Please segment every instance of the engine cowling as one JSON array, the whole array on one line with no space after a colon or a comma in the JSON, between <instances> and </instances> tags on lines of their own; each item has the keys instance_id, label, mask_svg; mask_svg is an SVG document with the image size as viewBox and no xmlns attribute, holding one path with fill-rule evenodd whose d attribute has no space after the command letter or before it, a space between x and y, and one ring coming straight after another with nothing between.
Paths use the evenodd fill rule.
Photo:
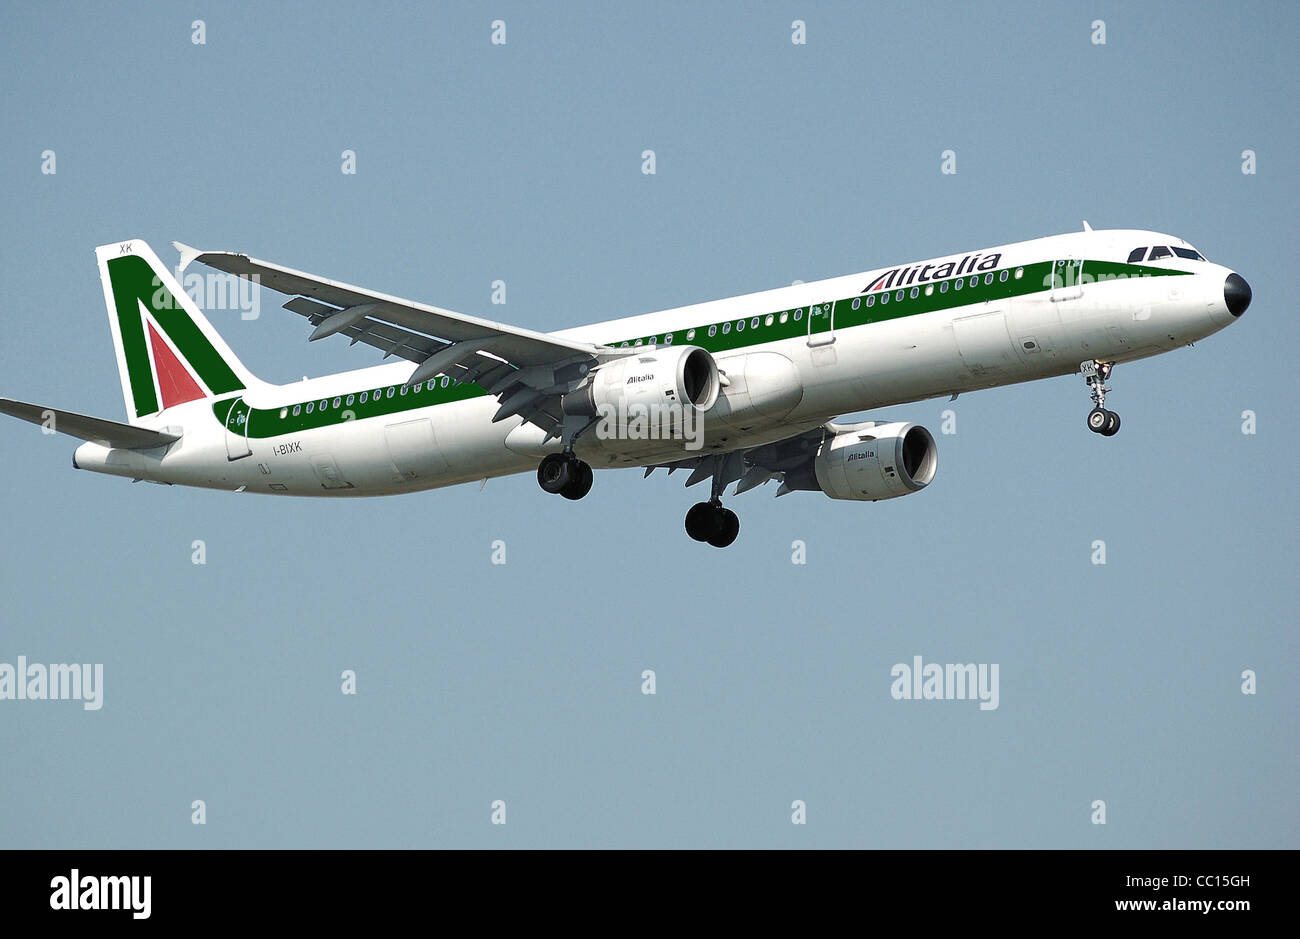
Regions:
<instances>
[{"instance_id":1,"label":"engine cowling","mask_svg":"<svg viewBox=\"0 0 1300 939\"><path fill-rule=\"evenodd\" d=\"M610 411L620 416L637 414L640 408L649 406L687 408L703 413L709 410L717 400L720 387L718 367L712 355L702 348L693 346L656 347L606 364L594 372L589 381L564 397L563 408L566 414L594 416Z\"/></svg>"},{"instance_id":2,"label":"engine cowling","mask_svg":"<svg viewBox=\"0 0 1300 939\"><path fill-rule=\"evenodd\" d=\"M817 452L807 464L786 473L787 488L820 490L834 500L876 501L906 495L920 490L932 482L937 468L937 447L931 434L922 426L905 422L868 423L842 429L823 440Z\"/></svg>"}]
</instances>

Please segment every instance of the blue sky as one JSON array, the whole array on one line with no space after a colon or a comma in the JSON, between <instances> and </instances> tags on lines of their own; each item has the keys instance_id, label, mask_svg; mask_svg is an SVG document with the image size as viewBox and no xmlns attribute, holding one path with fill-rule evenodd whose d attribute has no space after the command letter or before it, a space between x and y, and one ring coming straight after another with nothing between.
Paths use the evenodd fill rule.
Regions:
<instances>
[{"instance_id":1,"label":"blue sky","mask_svg":"<svg viewBox=\"0 0 1300 939\"><path fill-rule=\"evenodd\" d=\"M71 470L72 442L12 420L0 426L6 537L0 549L0 660L104 663L104 707L0 700L0 844L17 847L1293 847L1297 846L1296 421L1289 350L1298 340L1286 276L1295 268L1297 12L1285 4L772 4L382 4L360 17L354 4L26 6L11 12L2 50L4 128L0 149L7 340L0 348L0 394L118 419L124 414L92 248L142 236L170 263L170 240L236 251L454 309L549 330L1095 225L1174 232L1249 280L1255 301L1241 322L1192 348L1116 369L1110 400L1125 428L1109 441L1086 432L1087 392L1078 376L889 409L936 432L941 458L936 482L917 497L863 505L763 489L733 500L743 531L726 552L689 542L681 518L698 493L662 476L604 472L580 504L543 496L530 476L383 500L297 501L140 485ZM215 310L211 319L254 373L276 382L374 364L378 353L337 340L306 345L304 324L267 293L256 321ZM999 663L1001 706L892 700L890 668L918 654L928 662ZM358 695L341 695L339 674L357 672ZM508 304L489 303L495 279L508 283ZM641 695L642 670L656 670L657 694ZM1241 694L1243 670L1257 671L1258 694ZM490 43L492 20L506 21L506 45ZM806 802L807 825L791 825L792 801ZM190 824L193 800L207 803L207 824ZM656 175L641 174L642 150L656 151ZM356 175L340 173L342 151L356 152ZM507 803L507 825L489 822L496 799ZM1106 801L1106 825L1091 824L1093 800ZM191 564L193 540L206 542L207 564ZM958 432L938 433L949 406ZM949 148L959 171L939 173Z\"/></svg>"}]
</instances>

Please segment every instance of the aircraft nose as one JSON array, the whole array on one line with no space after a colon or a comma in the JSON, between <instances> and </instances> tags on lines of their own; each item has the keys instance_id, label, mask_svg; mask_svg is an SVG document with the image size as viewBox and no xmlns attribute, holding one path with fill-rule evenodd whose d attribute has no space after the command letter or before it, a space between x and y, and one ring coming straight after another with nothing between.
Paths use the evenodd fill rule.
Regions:
<instances>
[{"instance_id":1,"label":"aircraft nose","mask_svg":"<svg viewBox=\"0 0 1300 939\"><path fill-rule=\"evenodd\" d=\"M1250 287L1243 277L1236 273L1230 273L1226 279L1224 287L1224 298L1228 311L1235 317L1239 317L1248 307L1252 298L1252 292Z\"/></svg>"}]
</instances>

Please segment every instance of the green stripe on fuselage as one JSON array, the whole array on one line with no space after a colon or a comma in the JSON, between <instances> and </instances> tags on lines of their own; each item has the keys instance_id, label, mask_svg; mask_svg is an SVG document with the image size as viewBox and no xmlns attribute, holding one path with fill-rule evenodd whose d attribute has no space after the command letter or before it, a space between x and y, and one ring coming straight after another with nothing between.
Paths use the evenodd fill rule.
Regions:
<instances>
[{"instance_id":1,"label":"green stripe on fuselage","mask_svg":"<svg viewBox=\"0 0 1300 939\"><path fill-rule=\"evenodd\" d=\"M1048 261L1017 267L1008 267L944 280L910 284L806 307L750 315L746 317L667 333L615 341L609 346L634 347L638 342L649 351L651 340L660 348L673 344L690 344L714 353L808 336L808 315L824 317L828 328L833 316L834 332L863 325L1050 290L1054 262ZM461 383L436 377L403 395L399 386L364 389L368 401L360 403L360 392L323 400L304 401L278 409L253 410L247 436L257 439L301 432L352 420L360 420L484 396L487 392L474 383ZM1136 277L1182 275L1190 272L1107 261L1083 261L1083 284ZM224 423L231 399L214 403L214 415ZM884 294L891 296L889 302L880 302ZM983 282L991 273L992 283Z\"/></svg>"}]
</instances>

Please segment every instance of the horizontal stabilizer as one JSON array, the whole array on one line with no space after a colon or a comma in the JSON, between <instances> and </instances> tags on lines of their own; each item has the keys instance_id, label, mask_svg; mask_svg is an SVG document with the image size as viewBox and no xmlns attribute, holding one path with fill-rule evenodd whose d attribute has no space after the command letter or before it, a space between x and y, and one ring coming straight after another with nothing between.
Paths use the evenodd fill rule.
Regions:
<instances>
[{"instance_id":1,"label":"horizontal stabilizer","mask_svg":"<svg viewBox=\"0 0 1300 939\"><path fill-rule=\"evenodd\" d=\"M147 449L164 446L179 440L179 436L145 428L6 398L0 398L0 412L91 442L112 448L133 449Z\"/></svg>"}]
</instances>

